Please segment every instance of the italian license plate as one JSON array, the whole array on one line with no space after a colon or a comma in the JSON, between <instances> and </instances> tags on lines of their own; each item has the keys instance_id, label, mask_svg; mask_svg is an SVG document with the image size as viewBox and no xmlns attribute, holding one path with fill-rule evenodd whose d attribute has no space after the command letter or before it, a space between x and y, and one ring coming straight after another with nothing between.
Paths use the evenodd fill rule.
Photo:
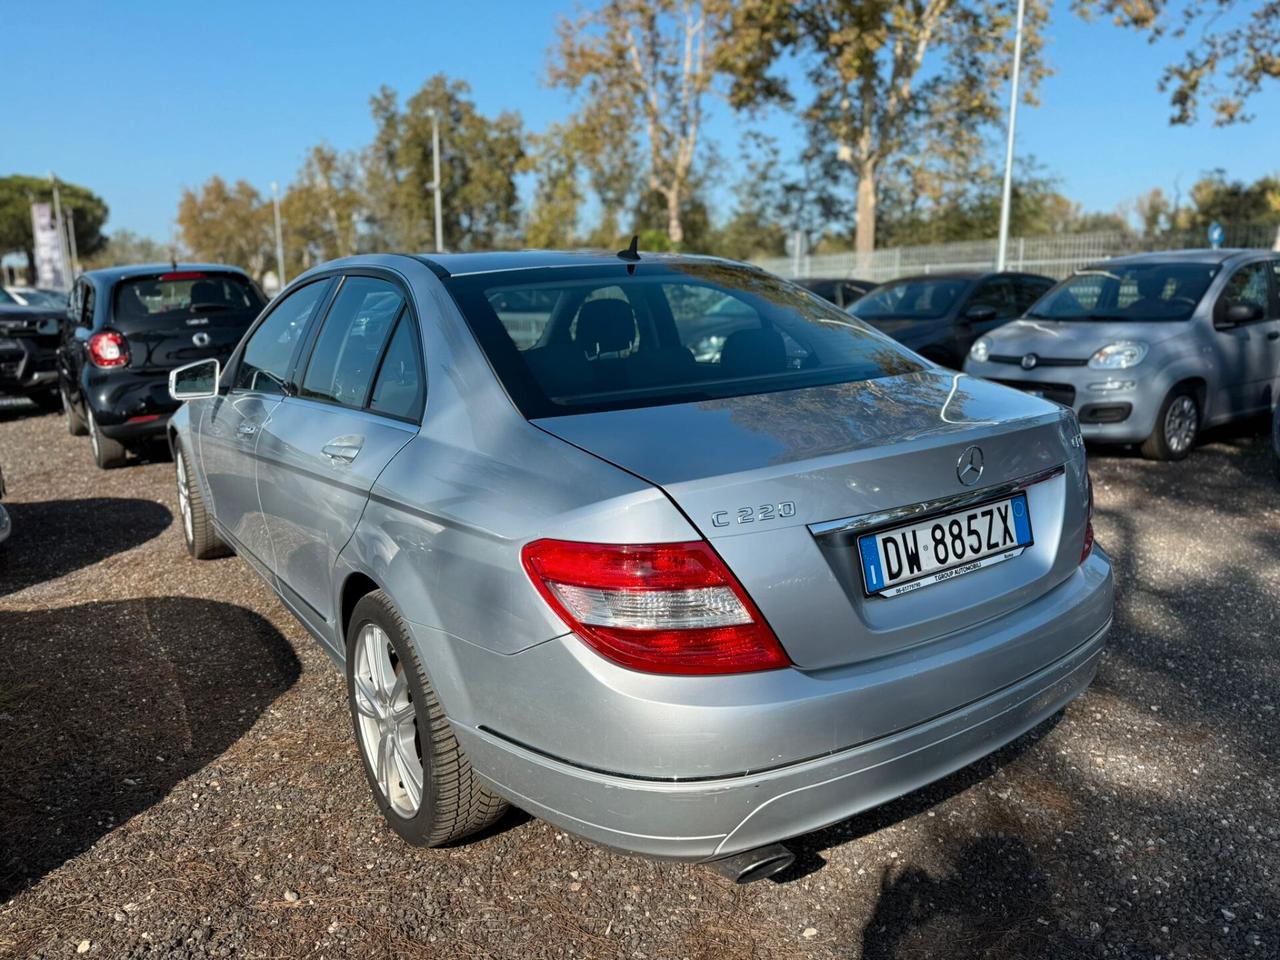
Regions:
<instances>
[{"instance_id":1,"label":"italian license plate","mask_svg":"<svg viewBox=\"0 0 1280 960\"><path fill-rule=\"evenodd\" d=\"M1020 493L1009 498L993 501L932 518L860 536L858 540L865 590L868 595L895 596L954 578L1018 556L1034 542L1026 494Z\"/></svg>"}]
</instances>

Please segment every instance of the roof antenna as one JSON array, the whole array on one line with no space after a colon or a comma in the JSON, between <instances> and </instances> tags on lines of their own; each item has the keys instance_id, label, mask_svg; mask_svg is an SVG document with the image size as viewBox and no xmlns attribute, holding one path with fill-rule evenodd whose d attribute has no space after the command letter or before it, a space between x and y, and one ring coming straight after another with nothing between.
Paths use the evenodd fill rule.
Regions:
<instances>
[{"instance_id":1,"label":"roof antenna","mask_svg":"<svg viewBox=\"0 0 1280 960\"><path fill-rule=\"evenodd\" d=\"M616 256L620 259L633 263L639 262L641 258L638 252L638 235L633 235L629 246L627 249L617 252Z\"/></svg>"}]
</instances>

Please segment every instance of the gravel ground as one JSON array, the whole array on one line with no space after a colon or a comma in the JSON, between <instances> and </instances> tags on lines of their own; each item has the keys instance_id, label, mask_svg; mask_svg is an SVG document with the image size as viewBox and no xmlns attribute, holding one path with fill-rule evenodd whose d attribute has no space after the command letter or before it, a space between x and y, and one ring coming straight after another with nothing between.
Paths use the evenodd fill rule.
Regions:
<instances>
[{"instance_id":1,"label":"gravel ground","mask_svg":"<svg viewBox=\"0 0 1280 960\"><path fill-rule=\"evenodd\" d=\"M1093 452L1100 542L1115 556L1120 600L1109 650L1092 689L1055 719L990 758L902 800L795 842L800 861L781 881L737 887L703 869L623 857L515 812L482 838L448 850L414 850L396 840L369 803L352 739L341 680L318 648L241 561L189 562L175 517L171 465L160 458L105 473L92 468L86 440L68 437L59 418L0 408L0 448L15 531L0 560L0 903L0 955L18 957L401 956L790 957L1280 957L1280 640L1280 500L1263 439L1246 430L1216 437L1181 465L1152 464L1122 453Z\"/></svg>"}]
</instances>

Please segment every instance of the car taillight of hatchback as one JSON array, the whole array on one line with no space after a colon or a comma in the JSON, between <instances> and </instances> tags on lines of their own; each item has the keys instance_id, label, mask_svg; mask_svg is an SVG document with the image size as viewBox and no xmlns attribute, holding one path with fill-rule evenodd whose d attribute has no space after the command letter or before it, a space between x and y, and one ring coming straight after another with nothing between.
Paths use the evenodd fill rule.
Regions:
<instances>
[{"instance_id":1,"label":"car taillight of hatchback","mask_svg":"<svg viewBox=\"0 0 1280 960\"><path fill-rule=\"evenodd\" d=\"M103 368L121 367L127 364L129 360L128 342L123 335L114 331L103 331L93 335L88 342L88 351L90 359L95 366Z\"/></svg>"}]
</instances>

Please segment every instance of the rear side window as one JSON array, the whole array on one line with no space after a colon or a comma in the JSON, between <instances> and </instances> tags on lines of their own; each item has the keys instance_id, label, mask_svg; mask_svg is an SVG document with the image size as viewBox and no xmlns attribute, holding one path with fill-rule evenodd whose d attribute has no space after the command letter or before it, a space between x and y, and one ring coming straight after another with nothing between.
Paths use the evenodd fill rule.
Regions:
<instances>
[{"instance_id":1,"label":"rear side window","mask_svg":"<svg viewBox=\"0 0 1280 960\"><path fill-rule=\"evenodd\" d=\"M408 311L402 311L379 368L368 407L373 412L403 419L418 420L422 407L424 381L416 328Z\"/></svg>"},{"instance_id":2,"label":"rear side window","mask_svg":"<svg viewBox=\"0 0 1280 960\"><path fill-rule=\"evenodd\" d=\"M826 384L866 380L919 371L922 366L905 349L819 298L759 271L717 263L688 262L527 270L453 277L446 283L504 386L525 415L530 418L747 395ZM537 300L545 306L531 330L527 314L514 316L508 307Z\"/></svg>"},{"instance_id":3,"label":"rear side window","mask_svg":"<svg viewBox=\"0 0 1280 960\"><path fill-rule=\"evenodd\" d=\"M312 353L302 385L301 396L359 408L364 406L384 347L404 305L404 299L396 286L381 279L366 277L346 277L326 317Z\"/></svg>"},{"instance_id":4,"label":"rear side window","mask_svg":"<svg viewBox=\"0 0 1280 960\"><path fill-rule=\"evenodd\" d=\"M291 369L295 352L308 330L331 285L331 280L321 280L299 288L280 301L249 338L236 371L234 387L242 389L282 395Z\"/></svg>"},{"instance_id":5,"label":"rear side window","mask_svg":"<svg viewBox=\"0 0 1280 960\"><path fill-rule=\"evenodd\" d=\"M246 278L237 274L194 271L176 271L148 278L135 278L122 281L116 286L113 297L113 318L122 322L152 321L164 322L198 316L233 315L256 315L264 304L256 289Z\"/></svg>"}]
</instances>

